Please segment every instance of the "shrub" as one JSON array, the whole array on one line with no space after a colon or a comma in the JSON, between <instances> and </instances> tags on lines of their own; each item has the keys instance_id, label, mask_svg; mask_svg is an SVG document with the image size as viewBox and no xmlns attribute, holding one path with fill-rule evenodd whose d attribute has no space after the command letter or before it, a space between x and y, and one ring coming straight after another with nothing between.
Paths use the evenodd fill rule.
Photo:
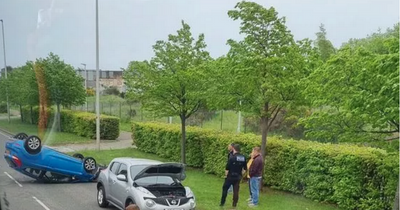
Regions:
<instances>
[{"instance_id":1,"label":"shrub","mask_svg":"<svg viewBox=\"0 0 400 210\"><path fill-rule=\"evenodd\" d=\"M77 111L66 110L62 110L60 115L61 121L61 130L64 132L73 133L82 136L92 138L94 139L96 136L96 116L94 113L90 113ZM115 140L119 135L119 118L111 116L101 115L100 118L100 139ZM33 107L31 112L30 107L23 107L22 111L24 123L25 122L36 124L38 123L39 115L39 111L38 107ZM49 109L48 115L49 122L47 123L48 127L54 119L54 111L51 109Z\"/></svg>"},{"instance_id":2,"label":"shrub","mask_svg":"<svg viewBox=\"0 0 400 210\"><path fill-rule=\"evenodd\" d=\"M0 113L7 113L7 106L6 102L0 102Z\"/></svg>"},{"instance_id":3,"label":"shrub","mask_svg":"<svg viewBox=\"0 0 400 210\"><path fill-rule=\"evenodd\" d=\"M315 200L335 203L343 209L362 209L375 210L390 209L393 202L397 184L399 171L398 154L391 154L379 149L351 145L325 144L316 142L291 140L285 140L269 136L268 141L263 183L273 188L298 193ZM235 134L192 127L187 127L186 157L188 166L202 168L205 172L223 176L227 157L227 144L232 143L239 143L242 147L242 153L248 155L252 148L260 144L260 136L253 134ZM179 161L181 135L179 126L157 123L133 123L132 128L132 137L139 150L155 154L173 161Z\"/></svg>"}]
</instances>

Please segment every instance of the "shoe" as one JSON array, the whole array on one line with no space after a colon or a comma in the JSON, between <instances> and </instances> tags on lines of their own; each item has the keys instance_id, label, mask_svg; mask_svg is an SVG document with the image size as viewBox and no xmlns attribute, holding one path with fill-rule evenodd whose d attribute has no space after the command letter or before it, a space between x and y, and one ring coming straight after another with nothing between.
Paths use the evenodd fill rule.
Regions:
<instances>
[{"instance_id":1,"label":"shoe","mask_svg":"<svg viewBox=\"0 0 400 210\"><path fill-rule=\"evenodd\" d=\"M218 205L221 207L222 207L225 205L223 204Z\"/></svg>"},{"instance_id":2,"label":"shoe","mask_svg":"<svg viewBox=\"0 0 400 210\"><path fill-rule=\"evenodd\" d=\"M259 205L252 204L254 203L249 203L248 206L251 207L257 207Z\"/></svg>"},{"instance_id":3,"label":"shoe","mask_svg":"<svg viewBox=\"0 0 400 210\"><path fill-rule=\"evenodd\" d=\"M245 201L250 202L252 201L252 198L249 198Z\"/></svg>"}]
</instances>

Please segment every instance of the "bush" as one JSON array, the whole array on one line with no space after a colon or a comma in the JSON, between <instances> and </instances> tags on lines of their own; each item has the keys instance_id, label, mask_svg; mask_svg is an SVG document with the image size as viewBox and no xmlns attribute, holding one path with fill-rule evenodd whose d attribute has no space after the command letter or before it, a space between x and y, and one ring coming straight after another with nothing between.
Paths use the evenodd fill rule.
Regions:
<instances>
[{"instance_id":1,"label":"bush","mask_svg":"<svg viewBox=\"0 0 400 210\"><path fill-rule=\"evenodd\" d=\"M62 110L60 118L61 118L61 130L64 132L72 133L76 134L80 136L88 137L94 139L96 136L96 116L94 113L90 113L77 111L66 110ZM119 118L111 116L101 115L100 118L100 139L115 140L119 135ZM22 111L24 123L25 122L36 124L38 123L39 115L39 111L38 107L33 107L31 113L30 107L23 107ZM54 111L49 108L48 117L48 121L47 126L51 125L54 118Z\"/></svg>"},{"instance_id":2,"label":"bush","mask_svg":"<svg viewBox=\"0 0 400 210\"><path fill-rule=\"evenodd\" d=\"M0 113L7 113L7 106L6 102L0 102Z\"/></svg>"},{"instance_id":3,"label":"bush","mask_svg":"<svg viewBox=\"0 0 400 210\"><path fill-rule=\"evenodd\" d=\"M279 139L275 137L269 137L268 142L263 183L273 188L298 193L315 200L335 203L343 209L364 209L375 210L390 209L393 202L397 184L399 171L398 154L390 154L383 150L373 148L350 145L325 144L316 142ZM242 147L242 153L248 155L252 148L260 144L260 136L252 134L234 134L208 130L192 127L187 127L187 150L186 157L188 166L203 168L204 172L223 176L227 157L227 144L232 143L239 143ZM134 144L142 151L155 154L173 161L180 161L180 142L181 136L180 127L168 124L154 123L134 123L132 127Z\"/></svg>"}]
</instances>

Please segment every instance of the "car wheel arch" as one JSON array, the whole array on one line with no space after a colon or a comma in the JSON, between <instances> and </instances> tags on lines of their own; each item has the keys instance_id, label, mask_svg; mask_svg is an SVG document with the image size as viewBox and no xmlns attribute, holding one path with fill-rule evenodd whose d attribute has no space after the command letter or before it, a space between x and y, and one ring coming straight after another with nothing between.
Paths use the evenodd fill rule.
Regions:
<instances>
[{"instance_id":1,"label":"car wheel arch","mask_svg":"<svg viewBox=\"0 0 400 210\"><path fill-rule=\"evenodd\" d=\"M129 195L126 199L125 203L125 207L128 207L126 206L130 205L130 201L133 203L131 204L136 204L135 200L130 196Z\"/></svg>"}]
</instances>

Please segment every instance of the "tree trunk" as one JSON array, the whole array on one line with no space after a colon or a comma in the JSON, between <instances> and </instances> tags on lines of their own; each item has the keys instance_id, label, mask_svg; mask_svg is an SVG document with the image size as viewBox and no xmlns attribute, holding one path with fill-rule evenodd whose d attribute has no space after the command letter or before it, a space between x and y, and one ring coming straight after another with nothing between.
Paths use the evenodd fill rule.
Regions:
<instances>
[{"instance_id":1,"label":"tree trunk","mask_svg":"<svg viewBox=\"0 0 400 210\"><path fill-rule=\"evenodd\" d=\"M186 150L186 146L185 148L186 142L186 116L185 116L182 114L180 118L181 118L181 129L182 133L181 146L181 162L184 164L186 164L186 156L185 158Z\"/></svg>"},{"instance_id":2,"label":"tree trunk","mask_svg":"<svg viewBox=\"0 0 400 210\"><path fill-rule=\"evenodd\" d=\"M260 188L263 192L263 179L265 162L266 154L267 137L268 133L268 120L269 120L268 116L265 116L265 115L261 117L261 129L262 133L261 140L261 150L263 163L262 166L262 176L260 184ZM268 113L268 109L269 109L268 103L265 103L264 107L263 108L263 113Z\"/></svg>"},{"instance_id":3,"label":"tree trunk","mask_svg":"<svg viewBox=\"0 0 400 210\"><path fill-rule=\"evenodd\" d=\"M56 116L57 126L57 131L60 132L61 132L61 125L60 110L60 104L57 104L57 112Z\"/></svg>"},{"instance_id":4,"label":"tree trunk","mask_svg":"<svg viewBox=\"0 0 400 210\"><path fill-rule=\"evenodd\" d=\"M398 184L395 197L393 208L393 210L399 210L399 182Z\"/></svg>"}]
</instances>

